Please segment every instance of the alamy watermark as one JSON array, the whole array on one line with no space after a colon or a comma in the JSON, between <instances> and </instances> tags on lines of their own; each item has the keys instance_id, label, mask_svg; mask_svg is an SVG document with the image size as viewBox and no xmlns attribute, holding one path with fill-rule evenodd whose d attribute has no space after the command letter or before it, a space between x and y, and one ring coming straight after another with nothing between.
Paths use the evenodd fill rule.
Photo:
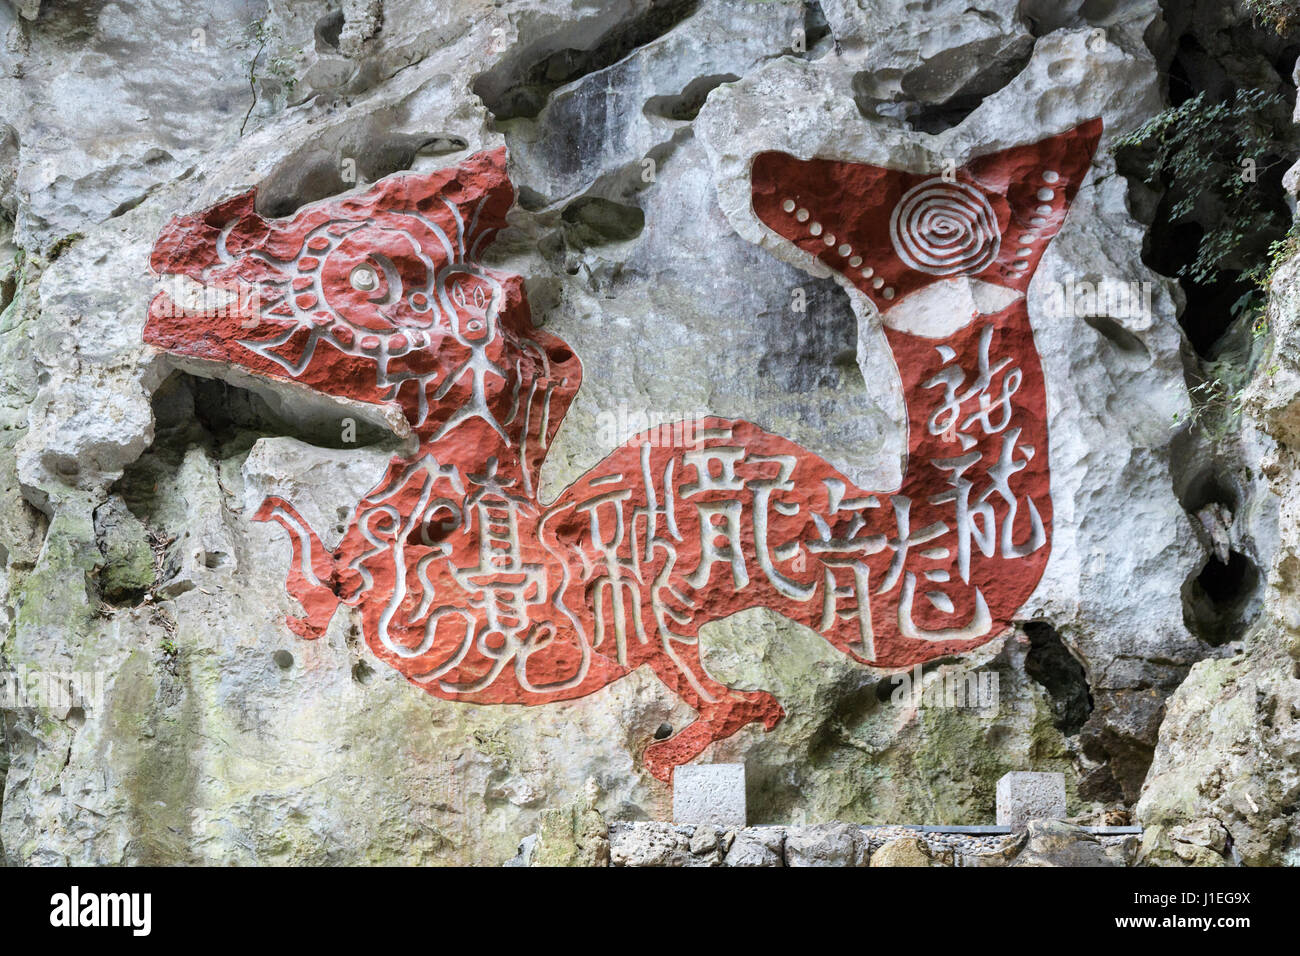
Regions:
<instances>
[{"instance_id":1,"label":"alamy watermark","mask_svg":"<svg viewBox=\"0 0 1300 956\"><path fill-rule=\"evenodd\" d=\"M699 409L673 411L644 409L620 404L616 409L601 411L596 417L598 440L607 447L623 444L634 435L639 435L643 443L653 447L676 448L701 448L707 431L703 423L705 416Z\"/></svg>"},{"instance_id":2,"label":"alamy watermark","mask_svg":"<svg viewBox=\"0 0 1300 956\"><path fill-rule=\"evenodd\" d=\"M13 710L40 708L58 710L80 707L89 714L102 704L105 680L102 672L52 672L31 670L21 666L18 670L0 671L0 709Z\"/></svg>"},{"instance_id":3,"label":"alamy watermark","mask_svg":"<svg viewBox=\"0 0 1300 956\"><path fill-rule=\"evenodd\" d=\"M151 932L152 894L147 892L118 893L104 892L82 892L79 886L73 885L67 893L55 893L50 899L50 926L58 928L128 928L135 937L149 936Z\"/></svg>"},{"instance_id":4,"label":"alamy watermark","mask_svg":"<svg viewBox=\"0 0 1300 956\"><path fill-rule=\"evenodd\" d=\"M889 681L895 686L890 698L892 703L917 709L938 708L997 709L999 704L999 674L994 671L972 671L950 670L933 676L927 681L921 667L918 663L911 671L893 675Z\"/></svg>"},{"instance_id":5,"label":"alamy watermark","mask_svg":"<svg viewBox=\"0 0 1300 956\"><path fill-rule=\"evenodd\" d=\"M154 308L165 310L165 314L177 317L195 313L200 313L220 318L237 319L243 328L253 328L259 324L262 310L262 292L260 284L218 280L204 285L185 275L173 274L160 279L157 284L158 291L167 292L167 302L155 304Z\"/></svg>"},{"instance_id":6,"label":"alamy watermark","mask_svg":"<svg viewBox=\"0 0 1300 956\"><path fill-rule=\"evenodd\" d=\"M1052 318L1086 318L1104 316L1119 319L1150 319L1153 315L1153 302L1155 283L1147 281L1126 281L1106 277L1096 282L1071 277L1062 282L1047 283L1045 311Z\"/></svg>"}]
</instances>

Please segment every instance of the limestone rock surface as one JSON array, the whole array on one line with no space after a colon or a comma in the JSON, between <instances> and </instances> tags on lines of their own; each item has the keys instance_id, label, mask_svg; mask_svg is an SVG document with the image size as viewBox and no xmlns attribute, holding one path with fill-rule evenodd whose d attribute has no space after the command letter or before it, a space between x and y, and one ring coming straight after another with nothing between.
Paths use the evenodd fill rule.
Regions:
<instances>
[{"instance_id":1,"label":"limestone rock surface","mask_svg":"<svg viewBox=\"0 0 1300 956\"><path fill-rule=\"evenodd\" d=\"M788 716L770 732L750 726L699 757L747 764L750 824L992 823L996 779L1015 769L1065 772L1071 812L1136 799L1169 694L1191 670L1166 719L1143 812L1170 825L1217 818L1245 860L1272 859L1296 842L1276 810L1295 804L1294 660L1282 654L1229 659L1186 626L1181 593L1207 553L1170 479L1178 454L1171 418L1186 411L1177 288L1142 264L1144 233L1108 144L1163 108L1163 79L1146 39L1161 37L1159 4L934 0L920 17L905 0L522 1L495 5L463 0L271 0L262 15L237 2L0 2L0 670L102 678L93 703L3 707L0 821L4 860L17 864L225 864L504 863L531 832L535 860L599 860L606 846L582 804L592 779L613 865L863 865L868 848L843 826L787 835L780 827L711 833L633 822L668 819L672 795L641 759L661 727L684 728L695 715L645 670L582 699L541 707L463 705L430 698L376 659L346 612L316 641L299 641L283 622L302 611L284 589L292 542L280 526L250 520L265 495L293 496L329 545L407 435L392 421L221 367L173 359L143 344L152 246L167 221L256 187L258 212L274 218L405 170L425 173L504 145L519 197L487 264L524 276L535 322L573 345L585 378L541 473L547 501L639 429L706 413L751 420L812 450L864 486L895 487L904 469L906 414L881 320L862 295L758 222L750 202L749 163L765 149L924 171L1051 135L1099 115L1106 127L1093 169L1027 294L1047 384L1055 542L1045 575L1012 631L967 656L903 676L856 664L810 630L761 609L709 625L700 637L708 670L731 686L776 694ZM1148 284L1151 310L1081 317L1053 314L1051 293L1068 279ZM974 708L927 704L924 689L970 673L996 679L996 702ZM1213 795L1188 790L1190 753L1225 782ZM1265 775L1236 751L1258 744L1276 768ZM1300 419L1288 405L1271 416L1281 442ZM1278 581L1293 580L1295 557L1277 562Z\"/></svg>"}]
</instances>

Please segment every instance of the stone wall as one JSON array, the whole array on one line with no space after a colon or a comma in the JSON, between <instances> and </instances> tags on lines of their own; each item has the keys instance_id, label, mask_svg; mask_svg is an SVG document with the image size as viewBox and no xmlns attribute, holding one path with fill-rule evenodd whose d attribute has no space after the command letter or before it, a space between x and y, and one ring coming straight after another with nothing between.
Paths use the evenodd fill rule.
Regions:
<instances>
[{"instance_id":1,"label":"stone wall","mask_svg":"<svg viewBox=\"0 0 1300 956\"><path fill-rule=\"evenodd\" d=\"M1138 865L1143 842L1135 834L1098 835L1074 823L1032 820L1027 828L1008 835L982 836L954 833L924 833L918 828L835 823L801 826L771 826L724 829L706 825L684 826L652 822L614 823L604 826L589 821L575 839L574 831L549 829L526 839L508 866L726 867L834 866L839 867L913 867L1068 866L1113 867ZM1227 865L1220 856L1216 864L1203 859L1195 865Z\"/></svg>"}]
</instances>

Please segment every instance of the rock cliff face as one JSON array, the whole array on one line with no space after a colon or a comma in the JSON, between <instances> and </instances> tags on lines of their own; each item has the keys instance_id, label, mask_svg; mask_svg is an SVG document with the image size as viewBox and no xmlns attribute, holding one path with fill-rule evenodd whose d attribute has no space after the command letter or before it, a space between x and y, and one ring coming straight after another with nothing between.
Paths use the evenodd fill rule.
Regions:
<instances>
[{"instance_id":1,"label":"rock cliff face","mask_svg":"<svg viewBox=\"0 0 1300 956\"><path fill-rule=\"evenodd\" d=\"M1261 452L1257 480L1278 499L1277 547L1268 570L1264 608L1245 637L1243 652L1236 657L1199 662L1170 700L1154 761L1136 809L1140 821L1157 832L1147 837L1156 858L1181 850L1183 858L1207 841L1182 837L1188 827L1219 834L1218 852L1230 844L1232 858L1250 865L1297 864L1300 836L1295 811L1300 795L1300 651L1297 585L1295 487L1296 411L1300 393L1296 359L1300 259L1293 256L1282 263L1273 277L1268 320L1272 337L1270 359L1261 365L1244 391L1242 433ZM1160 846L1167 836L1173 838L1173 846Z\"/></svg>"},{"instance_id":2,"label":"rock cliff face","mask_svg":"<svg viewBox=\"0 0 1300 956\"><path fill-rule=\"evenodd\" d=\"M1213 440L1191 428L1184 289L1147 265L1160 196L1118 167L1112 145L1167 106L1170 63L1189 76L1188 48L1281 85L1272 64L1296 53L1278 42L1256 60L1212 47L1221 5L953 0L611 0L576 2L217 0L202 4L0 2L0 601L0 663L10 694L0 701L0 840L7 863L501 863L583 801L613 823L667 819L672 798L646 751L691 724L697 711L644 667L582 697L534 706L435 699L375 655L361 611L344 605L309 642L285 625L308 610L284 586L297 543L283 525L252 520L270 495L290 502L328 550L345 540L361 502L418 436L402 416L146 344L146 321L160 282L150 258L168 223L254 189L257 221L287 223L314 204L359 197L391 174L427 175L502 147L515 195L482 266L521 278L533 325L581 359L581 382L542 463L537 498L548 504L639 431L684 419L740 419L795 443L859 489L898 488L909 466L909 413L882 291L786 238L755 212L754 157L770 151L933 178L1102 118L1101 142L1027 287L1025 303L1042 372L1050 495L1051 554L1009 629L916 667L874 666L768 606L750 607L702 627L698 651L708 678L741 694L770 693L785 715L771 730L752 722L693 759L747 763L751 824L992 824L995 781L1008 770L1062 770L1077 819L1100 823L1131 809L1158 833L1143 850L1152 863L1191 859L1197 846L1250 863L1275 863L1296 853L1297 541L1291 518L1298 384L1296 263L1278 269L1268 316L1275 357L1256 366L1239 428ZM684 855L736 853L669 834ZM956 684L992 689L977 703L944 696Z\"/></svg>"}]
</instances>

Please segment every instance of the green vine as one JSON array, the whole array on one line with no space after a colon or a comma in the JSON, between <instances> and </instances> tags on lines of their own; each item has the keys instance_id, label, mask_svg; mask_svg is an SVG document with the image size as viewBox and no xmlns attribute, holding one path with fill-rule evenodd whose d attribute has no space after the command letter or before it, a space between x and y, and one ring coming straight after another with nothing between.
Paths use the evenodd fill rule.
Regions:
<instances>
[{"instance_id":1,"label":"green vine","mask_svg":"<svg viewBox=\"0 0 1300 956\"><path fill-rule=\"evenodd\" d=\"M1133 132L1115 141L1111 152L1134 158L1145 182L1152 186L1166 186L1171 203L1168 216L1170 222L1196 222L1198 214L1216 221L1205 227L1194 258L1179 274L1205 285L1216 281L1218 271L1231 269L1230 262L1249 252L1248 246L1261 235L1284 233L1288 225L1277 210L1266 203L1266 191L1258 186L1258 177L1280 159L1279 138L1270 115L1286 111L1285 100L1277 93L1257 89L1240 91L1224 103L1209 103L1204 92L1184 103L1164 111Z\"/></svg>"},{"instance_id":2,"label":"green vine","mask_svg":"<svg viewBox=\"0 0 1300 956\"><path fill-rule=\"evenodd\" d=\"M248 67L247 76L250 88L251 101L240 127L239 134L241 138L258 102L259 85L264 85L269 81L275 83L283 94L286 101L292 98L297 82L292 58L276 55L271 56L266 60L264 71L259 72L258 66L268 46L274 46L280 38L279 30L261 18L250 22L247 30L248 40L257 46Z\"/></svg>"}]
</instances>

